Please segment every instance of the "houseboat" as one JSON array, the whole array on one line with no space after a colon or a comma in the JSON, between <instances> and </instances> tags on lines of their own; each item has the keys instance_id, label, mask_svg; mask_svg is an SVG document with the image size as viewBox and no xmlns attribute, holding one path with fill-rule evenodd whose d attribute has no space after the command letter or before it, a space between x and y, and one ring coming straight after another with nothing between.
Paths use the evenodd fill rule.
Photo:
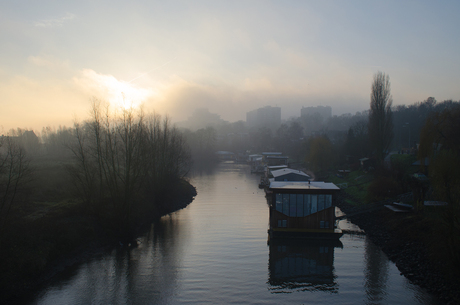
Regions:
<instances>
[{"instance_id":1,"label":"houseboat","mask_svg":"<svg viewBox=\"0 0 460 305\"><path fill-rule=\"evenodd\" d=\"M335 227L335 203L337 194L341 189L332 183L315 181L271 181L269 188L270 193L269 203L270 207L269 222L269 238L305 238L336 239L340 238L343 234L341 230Z\"/></svg>"},{"instance_id":2,"label":"houseboat","mask_svg":"<svg viewBox=\"0 0 460 305\"><path fill-rule=\"evenodd\" d=\"M272 170L271 172L271 176L273 176L268 178L274 178L274 181L308 181L312 178L310 176L302 171L294 169L288 168L281 168L283 169Z\"/></svg>"},{"instance_id":3,"label":"houseboat","mask_svg":"<svg viewBox=\"0 0 460 305\"><path fill-rule=\"evenodd\" d=\"M289 157L287 156L283 156L281 152L262 152L263 158L264 163L268 165L268 166L287 165L288 165L288 161Z\"/></svg>"},{"instance_id":4,"label":"houseboat","mask_svg":"<svg viewBox=\"0 0 460 305\"><path fill-rule=\"evenodd\" d=\"M263 173L264 170L263 155L253 154L248 156L248 164L250 165L251 169L251 173Z\"/></svg>"}]
</instances>

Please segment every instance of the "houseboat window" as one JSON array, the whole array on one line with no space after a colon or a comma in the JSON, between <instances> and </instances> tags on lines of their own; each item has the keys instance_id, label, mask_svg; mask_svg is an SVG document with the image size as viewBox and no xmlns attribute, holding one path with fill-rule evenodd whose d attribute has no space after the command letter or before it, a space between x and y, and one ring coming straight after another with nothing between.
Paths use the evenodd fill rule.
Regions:
<instances>
[{"instance_id":1,"label":"houseboat window","mask_svg":"<svg viewBox=\"0 0 460 305\"><path fill-rule=\"evenodd\" d=\"M289 215L289 194L282 194L283 198L283 209L282 213L286 215Z\"/></svg>"},{"instance_id":2,"label":"houseboat window","mask_svg":"<svg viewBox=\"0 0 460 305\"><path fill-rule=\"evenodd\" d=\"M287 227L287 220L278 220L278 227Z\"/></svg>"},{"instance_id":3,"label":"houseboat window","mask_svg":"<svg viewBox=\"0 0 460 305\"><path fill-rule=\"evenodd\" d=\"M286 246L278 246L277 248L278 252L286 252L287 249Z\"/></svg>"},{"instance_id":4,"label":"houseboat window","mask_svg":"<svg viewBox=\"0 0 460 305\"><path fill-rule=\"evenodd\" d=\"M297 194L297 217L303 217L304 215L303 210L304 212L303 206L304 208L303 197L305 197L301 194Z\"/></svg>"},{"instance_id":5,"label":"houseboat window","mask_svg":"<svg viewBox=\"0 0 460 305\"><path fill-rule=\"evenodd\" d=\"M305 194L304 197L304 216L307 216L311 214L311 196L309 194Z\"/></svg>"},{"instance_id":6,"label":"houseboat window","mask_svg":"<svg viewBox=\"0 0 460 305\"><path fill-rule=\"evenodd\" d=\"M290 217L304 217L323 210L328 208L332 206L332 195L328 194L285 194L277 193L275 196L275 205L276 211L280 212Z\"/></svg>"},{"instance_id":7,"label":"houseboat window","mask_svg":"<svg viewBox=\"0 0 460 305\"><path fill-rule=\"evenodd\" d=\"M328 194L330 195L325 195L325 208L330 208L332 205L332 195Z\"/></svg>"},{"instance_id":8,"label":"houseboat window","mask_svg":"<svg viewBox=\"0 0 460 305\"><path fill-rule=\"evenodd\" d=\"M325 195L318 195L318 211L324 210L325 206Z\"/></svg>"},{"instance_id":9,"label":"houseboat window","mask_svg":"<svg viewBox=\"0 0 460 305\"><path fill-rule=\"evenodd\" d=\"M280 212L282 212L282 194L278 194L280 193L276 194L276 210Z\"/></svg>"},{"instance_id":10,"label":"houseboat window","mask_svg":"<svg viewBox=\"0 0 460 305\"><path fill-rule=\"evenodd\" d=\"M320 221L320 228L325 228L325 222L324 221Z\"/></svg>"},{"instance_id":11,"label":"houseboat window","mask_svg":"<svg viewBox=\"0 0 460 305\"><path fill-rule=\"evenodd\" d=\"M317 211L317 195L311 195L311 214L316 213Z\"/></svg>"},{"instance_id":12,"label":"houseboat window","mask_svg":"<svg viewBox=\"0 0 460 305\"><path fill-rule=\"evenodd\" d=\"M325 228L329 228L329 221L325 221Z\"/></svg>"},{"instance_id":13,"label":"houseboat window","mask_svg":"<svg viewBox=\"0 0 460 305\"><path fill-rule=\"evenodd\" d=\"M290 207L289 216L292 217L297 217L298 215L296 214L297 210L296 203L296 194L290 194Z\"/></svg>"}]
</instances>

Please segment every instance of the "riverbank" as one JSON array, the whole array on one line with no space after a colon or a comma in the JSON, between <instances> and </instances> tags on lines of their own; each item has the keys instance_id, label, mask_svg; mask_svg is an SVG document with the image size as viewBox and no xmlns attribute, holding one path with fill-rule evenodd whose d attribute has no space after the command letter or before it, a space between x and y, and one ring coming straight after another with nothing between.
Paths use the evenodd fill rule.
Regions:
<instances>
[{"instance_id":1,"label":"riverbank","mask_svg":"<svg viewBox=\"0 0 460 305\"><path fill-rule=\"evenodd\" d=\"M27 302L23 299L44 286L50 279L72 266L86 261L97 255L110 251L115 247L120 247L119 241L100 225L96 218L87 214L80 204L72 202L63 202L58 204L42 203L23 203L15 213L8 228L7 237L2 242L0 254L0 304L15 304ZM181 180L174 187L174 191L168 192L158 199L158 207L153 215L143 218L142 223L135 228L135 232L138 236L144 232L150 223L156 219L188 206L197 194L195 187L186 181ZM129 246L135 246L134 242Z\"/></svg>"},{"instance_id":2,"label":"riverbank","mask_svg":"<svg viewBox=\"0 0 460 305\"><path fill-rule=\"evenodd\" d=\"M364 230L374 244L380 247L390 260L394 262L402 274L413 283L418 285L439 298L442 303L449 304L460 304L460 290L458 280L455 273L441 248L443 240L438 234L443 234L437 231L433 224L419 213L396 213L384 208L382 208L350 217L349 220ZM346 194L341 194L336 205L346 214L356 207L347 203Z\"/></svg>"}]
</instances>

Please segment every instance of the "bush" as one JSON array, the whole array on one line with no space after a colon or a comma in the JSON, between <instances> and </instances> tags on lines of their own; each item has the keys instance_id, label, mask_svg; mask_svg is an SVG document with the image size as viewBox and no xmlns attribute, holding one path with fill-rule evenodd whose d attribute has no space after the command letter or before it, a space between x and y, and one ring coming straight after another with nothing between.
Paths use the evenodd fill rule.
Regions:
<instances>
[{"instance_id":1,"label":"bush","mask_svg":"<svg viewBox=\"0 0 460 305\"><path fill-rule=\"evenodd\" d=\"M369 186L367 192L367 198L369 202L380 201L389 198L395 197L398 193L399 189L400 189L398 184L393 178L389 177L378 177L372 181Z\"/></svg>"}]
</instances>

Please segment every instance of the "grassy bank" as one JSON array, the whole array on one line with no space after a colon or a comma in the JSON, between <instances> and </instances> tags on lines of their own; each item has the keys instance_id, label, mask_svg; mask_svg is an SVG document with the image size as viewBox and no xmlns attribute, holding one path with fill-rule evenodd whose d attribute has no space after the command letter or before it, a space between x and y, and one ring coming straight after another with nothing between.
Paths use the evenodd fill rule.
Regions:
<instances>
[{"instance_id":1,"label":"grassy bank","mask_svg":"<svg viewBox=\"0 0 460 305\"><path fill-rule=\"evenodd\" d=\"M96 241L97 237L92 218L84 214L79 204L71 201L63 202L33 202L17 204L13 210L6 229L3 236L0 254L0 271L2 275L0 285L4 291L2 295L18 292L28 288L32 283L36 279L51 267L52 263L79 250Z\"/></svg>"},{"instance_id":2,"label":"grassy bank","mask_svg":"<svg viewBox=\"0 0 460 305\"><path fill-rule=\"evenodd\" d=\"M345 175L340 177L336 175L330 175L327 179L328 182L332 182L337 185L348 195L345 200L349 204L353 206L359 206L364 204L369 203L368 195L367 190L373 179L373 175L365 172L361 170L357 170Z\"/></svg>"}]
</instances>

